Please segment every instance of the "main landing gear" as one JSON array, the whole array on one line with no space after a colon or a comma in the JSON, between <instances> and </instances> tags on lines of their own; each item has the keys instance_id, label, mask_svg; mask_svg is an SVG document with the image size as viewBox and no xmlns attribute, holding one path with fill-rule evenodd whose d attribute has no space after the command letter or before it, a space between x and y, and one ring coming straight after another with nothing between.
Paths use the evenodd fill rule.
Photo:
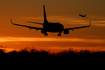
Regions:
<instances>
[{"instance_id":1,"label":"main landing gear","mask_svg":"<svg viewBox=\"0 0 105 70\"><path fill-rule=\"evenodd\" d=\"M61 36L61 34L56 35L59 36Z\"/></svg>"},{"instance_id":2,"label":"main landing gear","mask_svg":"<svg viewBox=\"0 0 105 70\"><path fill-rule=\"evenodd\" d=\"M48 34L46 33L44 33L44 36L48 36Z\"/></svg>"},{"instance_id":3,"label":"main landing gear","mask_svg":"<svg viewBox=\"0 0 105 70\"><path fill-rule=\"evenodd\" d=\"M61 36L61 32L60 31L58 35L57 33L57 36ZM48 36L48 34L46 33L44 33L44 36Z\"/></svg>"},{"instance_id":4,"label":"main landing gear","mask_svg":"<svg viewBox=\"0 0 105 70\"><path fill-rule=\"evenodd\" d=\"M56 36L61 36L61 35L60 31L59 34Z\"/></svg>"}]
</instances>

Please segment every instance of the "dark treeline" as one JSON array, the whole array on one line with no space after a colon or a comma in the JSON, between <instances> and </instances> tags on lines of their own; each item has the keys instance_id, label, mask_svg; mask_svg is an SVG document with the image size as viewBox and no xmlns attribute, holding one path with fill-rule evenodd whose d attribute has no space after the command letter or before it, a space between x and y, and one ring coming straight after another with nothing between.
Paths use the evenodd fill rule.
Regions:
<instances>
[{"instance_id":1,"label":"dark treeline","mask_svg":"<svg viewBox=\"0 0 105 70\"><path fill-rule=\"evenodd\" d=\"M36 65L43 66L49 66L53 68L52 66L54 66L54 69L57 65L57 67L62 69L62 67L67 67L67 68L71 67L73 68L73 69L78 67L72 67L73 66L78 66L82 67L80 66L84 67L82 66L98 65L96 64L101 65L99 64L104 63L105 59L105 51L93 52L92 52L88 50L82 50L79 52L75 52L71 50L69 51L65 51L61 52L54 54L56 53L51 53L53 54L46 52L48 51L37 51L34 49L33 49L29 51L25 50L19 51L19 52L14 50L14 51L6 53L5 52L4 50L0 50L0 56L1 64L5 63L3 64L12 63L5 66L18 66L19 64L19 68L21 65L22 67L27 69L27 67L29 67L33 66L33 69ZM42 69L44 68L40 67L38 68L42 68ZM23 67L24 66L26 67Z\"/></svg>"},{"instance_id":2,"label":"dark treeline","mask_svg":"<svg viewBox=\"0 0 105 70\"><path fill-rule=\"evenodd\" d=\"M52 53L52 54L48 52L43 50L44 51L38 51L34 49L30 50L31 51L24 50L17 52L19 51L14 50L10 52L6 53L5 52L4 50L0 49L0 56L3 56L0 58L9 57L25 57L32 58L45 57L43 58L47 57L51 58L49 57L53 58L51 57L60 58L58 57L62 58L60 57L71 58L99 58L97 57L104 58L105 56L105 51L102 51L92 52L88 50L82 50L79 52L72 51L72 50L60 52L58 53Z\"/></svg>"}]
</instances>

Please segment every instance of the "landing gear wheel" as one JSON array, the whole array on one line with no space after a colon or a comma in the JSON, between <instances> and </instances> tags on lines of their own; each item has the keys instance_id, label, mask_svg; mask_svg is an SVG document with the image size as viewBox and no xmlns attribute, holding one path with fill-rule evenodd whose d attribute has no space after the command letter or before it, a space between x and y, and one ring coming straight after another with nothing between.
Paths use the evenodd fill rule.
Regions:
<instances>
[{"instance_id":1,"label":"landing gear wheel","mask_svg":"<svg viewBox=\"0 0 105 70\"><path fill-rule=\"evenodd\" d=\"M58 34L58 36L61 36L61 34Z\"/></svg>"}]
</instances>

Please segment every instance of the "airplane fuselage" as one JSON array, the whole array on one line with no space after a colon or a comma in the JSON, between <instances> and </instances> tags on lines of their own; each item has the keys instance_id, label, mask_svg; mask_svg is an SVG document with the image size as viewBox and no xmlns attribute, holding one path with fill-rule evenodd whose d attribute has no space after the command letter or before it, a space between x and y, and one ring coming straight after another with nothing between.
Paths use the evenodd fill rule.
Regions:
<instances>
[{"instance_id":1,"label":"airplane fuselage","mask_svg":"<svg viewBox=\"0 0 105 70\"><path fill-rule=\"evenodd\" d=\"M64 28L64 26L62 24L58 23L46 23L44 24L43 25L43 29L47 32L62 32Z\"/></svg>"}]
</instances>

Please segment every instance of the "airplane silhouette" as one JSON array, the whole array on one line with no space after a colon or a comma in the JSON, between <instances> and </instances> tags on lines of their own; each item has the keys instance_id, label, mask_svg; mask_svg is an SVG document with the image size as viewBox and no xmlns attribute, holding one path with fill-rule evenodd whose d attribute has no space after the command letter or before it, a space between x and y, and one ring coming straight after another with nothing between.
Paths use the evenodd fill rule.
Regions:
<instances>
[{"instance_id":1,"label":"airplane silhouette","mask_svg":"<svg viewBox=\"0 0 105 70\"><path fill-rule=\"evenodd\" d=\"M43 28L35 27L23 25L13 23L11 17L10 20L13 25L15 25L25 27L32 29L41 30L41 33L45 35L43 36L48 36L47 32L56 32L60 33L56 36L61 36L61 34L64 30L64 34L69 34L69 30L73 30L72 31L75 29L83 28L90 27L91 21L91 19L89 25L88 26L84 26L71 28L65 28L65 30L63 25L59 23L55 23L49 22L47 20L45 8L45 5L43 5L44 19L44 23L40 23L27 21L27 22L32 23L43 25Z\"/></svg>"},{"instance_id":2,"label":"airplane silhouette","mask_svg":"<svg viewBox=\"0 0 105 70\"><path fill-rule=\"evenodd\" d=\"M79 14L79 16L84 17L86 17L87 14L83 15Z\"/></svg>"}]
</instances>

